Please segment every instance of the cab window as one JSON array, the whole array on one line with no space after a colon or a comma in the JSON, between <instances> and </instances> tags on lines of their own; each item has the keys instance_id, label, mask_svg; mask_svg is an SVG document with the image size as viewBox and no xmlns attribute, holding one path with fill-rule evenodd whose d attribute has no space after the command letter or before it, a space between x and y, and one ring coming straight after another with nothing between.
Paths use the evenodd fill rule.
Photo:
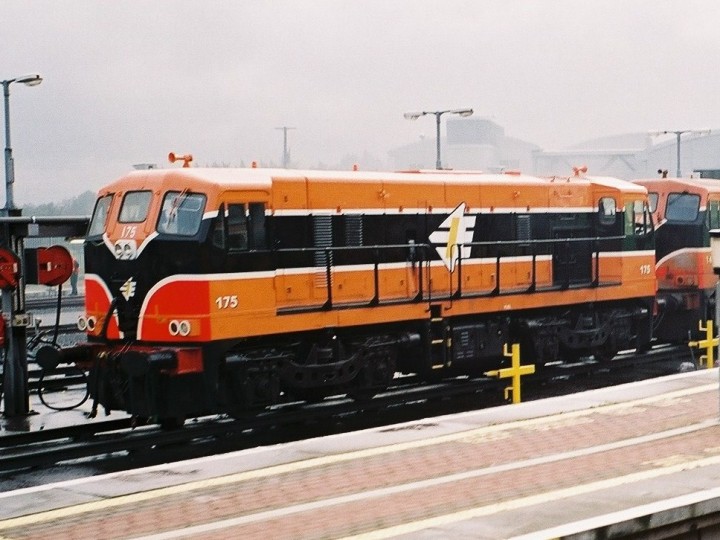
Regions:
<instances>
[{"instance_id":1,"label":"cab window","mask_svg":"<svg viewBox=\"0 0 720 540\"><path fill-rule=\"evenodd\" d=\"M625 210L625 235L631 235L640 236L648 234L653 230L650 208L647 203L641 200L627 203Z\"/></svg>"},{"instance_id":2,"label":"cab window","mask_svg":"<svg viewBox=\"0 0 720 540\"><path fill-rule=\"evenodd\" d=\"M720 228L720 201L709 201L708 206L708 225L709 229L716 229Z\"/></svg>"},{"instance_id":3,"label":"cab window","mask_svg":"<svg viewBox=\"0 0 720 540\"><path fill-rule=\"evenodd\" d=\"M147 217L152 197L152 192L148 191L136 191L134 192L129 192L124 196L118 220L121 223L139 223L144 222Z\"/></svg>"},{"instance_id":4,"label":"cab window","mask_svg":"<svg viewBox=\"0 0 720 540\"><path fill-rule=\"evenodd\" d=\"M615 224L616 219L616 203L614 198L610 197L602 197L599 202L599 223L606 226Z\"/></svg>"},{"instance_id":5,"label":"cab window","mask_svg":"<svg viewBox=\"0 0 720 540\"><path fill-rule=\"evenodd\" d=\"M224 211L222 205L220 214L223 218L216 220L213 232L213 243L218 247L226 247L231 251L262 250L267 249L266 225L265 220L265 203L230 203Z\"/></svg>"},{"instance_id":6,"label":"cab window","mask_svg":"<svg viewBox=\"0 0 720 540\"><path fill-rule=\"evenodd\" d=\"M655 213L657 209L659 198L659 194L655 192L652 192L648 193L648 199L650 210L651 213Z\"/></svg>"},{"instance_id":7,"label":"cab window","mask_svg":"<svg viewBox=\"0 0 720 540\"><path fill-rule=\"evenodd\" d=\"M243 204L229 204L227 208L227 220L228 248L235 250L246 250L248 247L248 223L246 206Z\"/></svg>"},{"instance_id":8,"label":"cab window","mask_svg":"<svg viewBox=\"0 0 720 540\"><path fill-rule=\"evenodd\" d=\"M164 234L169 234L181 236L193 236L198 232L203 216L206 200L205 195L186 191L170 191L165 194L157 227L158 232Z\"/></svg>"},{"instance_id":9,"label":"cab window","mask_svg":"<svg viewBox=\"0 0 720 540\"><path fill-rule=\"evenodd\" d=\"M95 236L103 234L105 230L111 202L114 195L106 195L97 200L91 221L89 227L87 235L90 236Z\"/></svg>"},{"instance_id":10,"label":"cab window","mask_svg":"<svg viewBox=\"0 0 720 540\"><path fill-rule=\"evenodd\" d=\"M249 203L249 208L248 212L250 235L250 248L256 250L266 249L266 234L265 211L265 203Z\"/></svg>"},{"instance_id":11,"label":"cab window","mask_svg":"<svg viewBox=\"0 0 720 540\"><path fill-rule=\"evenodd\" d=\"M699 212L700 196L696 194L682 193L670 193L668 196L665 214L665 218L669 221L691 222L696 220Z\"/></svg>"}]
</instances>

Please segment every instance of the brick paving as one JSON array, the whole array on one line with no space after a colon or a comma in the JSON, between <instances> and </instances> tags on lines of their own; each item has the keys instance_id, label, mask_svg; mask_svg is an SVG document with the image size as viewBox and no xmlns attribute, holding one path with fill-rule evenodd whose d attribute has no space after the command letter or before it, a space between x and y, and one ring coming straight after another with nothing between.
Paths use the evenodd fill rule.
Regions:
<instances>
[{"instance_id":1,"label":"brick paving","mask_svg":"<svg viewBox=\"0 0 720 540\"><path fill-rule=\"evenodd\" d=\"M270 468L266 475L249 479L242 475L235 481L194 489L168 490L166 494L145 500L118 497L116 505L103 509L47 519L51 514L38 514L36 522L8 529L13 521L0 522L0 539L130 538L246 516L251 522L194 535L203 538L334 538L366 532L441 515L649 470L669 464L720 456L720 426L712 424L692 432L593 453L566 456L568 452L644 436L708 421L717 416L718 390L668 399L617 405L529 421L476 429L458 436L437 438L437 442L334 462L319 461L318 465L275 473ZM333 499L473 471L484 473L430 486L417 485L396 493L380 492L369 498L337 502ZM288 513L289 506L317 503L312 509ZM545 456L556 456L552 461L521 463ZM254 513L278 512L252 522ZM517 464L500 472L486 469Z\"/></svg>"}]
</instances>

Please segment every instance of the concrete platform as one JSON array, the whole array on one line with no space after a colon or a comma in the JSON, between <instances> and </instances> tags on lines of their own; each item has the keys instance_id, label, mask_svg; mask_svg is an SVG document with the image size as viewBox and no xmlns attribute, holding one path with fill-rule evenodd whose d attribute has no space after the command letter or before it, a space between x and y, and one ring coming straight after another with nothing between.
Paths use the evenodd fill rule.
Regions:
<instances>
[{"instance_id":1,"label":"concrete platform","mask_svg":"<svg viewBox=\"0 0 720 540\"><path fill-rule=\"evenodd\" d=\"M631 532L650 525L720 511L720 442L718 369L678 375L578 394L258 449L0 493L0 538L137 538L157 540L175 538L481 538L607 538L612 531Z\"/></svg>"}]
</instances>

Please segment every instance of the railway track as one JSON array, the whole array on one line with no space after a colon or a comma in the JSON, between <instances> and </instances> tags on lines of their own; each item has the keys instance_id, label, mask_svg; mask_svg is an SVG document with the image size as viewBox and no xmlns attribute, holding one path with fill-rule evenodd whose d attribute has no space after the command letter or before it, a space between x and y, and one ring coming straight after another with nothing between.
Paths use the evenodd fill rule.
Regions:
<instances>
[{"instance_id":1,"label":"railway track","mask_svg":"<svg viewBox=\"0 0 720 540\"><path fill-rule=\"evenodd\" d=\"M345 431L385 425L502 404L502 391L508 381L481 377L452 379L438 383L421 385L412 377L401 378L398 385L370 400L359 402L340 396L315 403L296 402L286 404L238 419L216 416L194 419L180 429L167 430L155 425L134 426L130 418L108 421L97 421L83 425L44 430L40 432L9 434L0 437L0 471L45 467L61 462L94 458L109 462L129 459L145 464L205 455ZM678 371L681 365L692 361L687 347L662 347L641 355L621 355L611 362L595 362L590 360L570 365L547 366L523 383L523 394L527 400L575 392Z\"/></svg>"},{"instance_id":2,"label":"railway track","mask_svg":"<svg viewBox=\"0 0 720 540\"><path fill-rule=\"evenodd\" d=\"M53 295L41 296L35 296L26 298L25 306L27 311L38 310L44 310L55 309L57 305L57 297L54 293ZM84 305L84 296L63 296L61 302L61 308L78 308Z\"/></svg>"}]
</instances>

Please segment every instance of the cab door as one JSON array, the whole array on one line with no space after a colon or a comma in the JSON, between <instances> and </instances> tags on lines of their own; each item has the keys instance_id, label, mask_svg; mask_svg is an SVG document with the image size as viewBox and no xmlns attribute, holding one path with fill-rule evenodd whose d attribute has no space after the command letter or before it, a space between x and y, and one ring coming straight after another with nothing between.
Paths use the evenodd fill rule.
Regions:
<instances>
[{"instance_id":1,"label":"cab door","mask_svg":"<svg viewBox=\"0 0 720 540\"><path fill-rule=\"evenodd\" d=\"M241 193L226 193L222 200L212 233L212 242L216 250L223 254L223 270L217 279L212 279L210 284L211 304L217 312L218 320L222 320L229 316L251 318L257 316L262 317L269 314L274 314L275 306L275 270L272 256L268 246L270 240L268 232L266 215L267 195L263 193Z\"/></svg>"},{"instance_id":2,"label":"cab door","mask_svg":"<svg viewBox=\"0 0 720 540\"><path fill-rule=\"evenodd\" d=\"M654 248L654 226L648 202L643 199L635 199L625 202L625 227L626 245L629 250L648 250Z\"/></svg>"}]
</instances>

